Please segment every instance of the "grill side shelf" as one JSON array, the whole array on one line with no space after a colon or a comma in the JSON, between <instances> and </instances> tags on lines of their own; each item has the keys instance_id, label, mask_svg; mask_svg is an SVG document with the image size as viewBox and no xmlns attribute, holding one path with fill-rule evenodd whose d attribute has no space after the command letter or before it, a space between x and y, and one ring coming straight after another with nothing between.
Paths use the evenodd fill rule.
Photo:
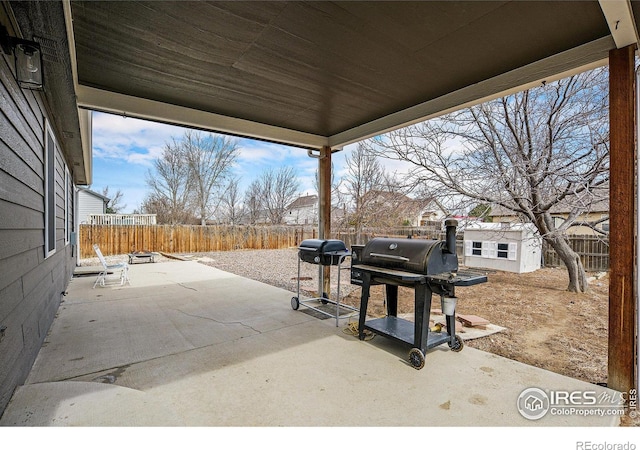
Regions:
<instances>
[{"instance_id":1,"label":"grill side shelf","mask_svg":"<svg viewBox=\"0 0 640 450\"><path fill-rule=\"evenodd\" d=\"M470 272L459 272L457 273L448 273L429 275L427 279L438 284L447 284L457 286L470 286L487 282L487 275Z\"/></svg>"},{"instance_id":2,"label":"grill side shelf","mask_svg":"<svg viewBox=\"0 0 640 450\"><path fill-rule=\"evenodd\" d=\"M482 273L475 272L469 271L460 271L457 273L455 285L458 286L470 286L478 284L485 283L488 281L487 275Z\"/></svg>"},{"instance_id":3,"label":"grill side shelf","mask_svg":"<svg viewBox=\"0 0 640 450\"><path fill-rule=\"evenodd\" d=\"M459 277L454 284L456 286L471 286L487 282L488 280L486 275L474 275L476 276L463 277Z\"/></svg>"}]
</instances>

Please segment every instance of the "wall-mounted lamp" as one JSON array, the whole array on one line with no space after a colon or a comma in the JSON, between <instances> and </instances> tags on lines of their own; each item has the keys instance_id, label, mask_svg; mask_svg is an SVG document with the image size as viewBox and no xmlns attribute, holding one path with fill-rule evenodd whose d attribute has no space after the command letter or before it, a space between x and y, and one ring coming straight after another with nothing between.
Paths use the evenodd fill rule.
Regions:
<instances>
[{"instance_id":1,"label":"wall-mounted lamp","mask_svg":"<svg viewBox=\"0 0 640 450\"><path fill-rule=\"evenodd\" d=\"M5 27L0 25L0 45L5 54L9 55L13 52L15 67L15 76L18 83L21 88L43 90L42 55L41 48L39 43L10 36Z\"/></svg>"}]
</instances>

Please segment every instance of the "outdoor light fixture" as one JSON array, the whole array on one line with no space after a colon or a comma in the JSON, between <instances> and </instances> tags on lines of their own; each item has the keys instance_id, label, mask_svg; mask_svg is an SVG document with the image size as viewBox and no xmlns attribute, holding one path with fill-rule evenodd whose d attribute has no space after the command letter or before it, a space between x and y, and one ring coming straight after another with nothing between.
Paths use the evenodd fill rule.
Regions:
<instances>
[{"instance_id":1,"label":"outdoor light fixture","mask_svg":"<svg viewBox=\"0 0 640 450\"><path fill-rule=\"evenodd\" d=\"M39 43L10 36L5 27L0 25L0 45L5 54L9 55L13 52L15 67L15 76L18 83L21 88L41 90L43 88L42 55L41 48Z\"/></svg>"}]
</instances>

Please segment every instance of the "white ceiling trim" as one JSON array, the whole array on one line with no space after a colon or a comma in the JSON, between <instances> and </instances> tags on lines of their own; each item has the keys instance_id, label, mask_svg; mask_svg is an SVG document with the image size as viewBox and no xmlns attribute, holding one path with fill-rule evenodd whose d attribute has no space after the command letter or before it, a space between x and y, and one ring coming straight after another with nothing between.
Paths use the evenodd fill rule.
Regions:
<instances>
[{"instance_id":1,"label":"white ceiling trim","mask_svg":"<svg viewBox=\"0 0 640 450\"><path fill-rule=\"evenodd\" d=\"M638 32L636 28L631 5L630 0L598 0L617 47L619 48L638 43Z\"/></svg>"},{"instance_id":2,"label":"white ceiling trim","mask_svg":"<svg viewBox=\"0 0 640 450\"><path fill-rule=\"evenodd\" d=\"M81 184L91 185L93 181L92 160L92 122L90 112L78 108L78 114L80 129L82 148L82 155L84 166L84 177L81 181ZM75 92L77 92L78 85L77 64L75 40L73 28L73 23L70 0L64 0L62 4L65 21L66 32L68 43L73 82ZM80 176L74 171L74 180L77 181L76 176Z\"/></svg>"},{"instance_id":3,"label":"white ceiling trim","mask_svg":"<svg viewBox=\"0 0 640 450\"><path fill-rule=\"evenodd\" d=\"M83 85L78 85L76 90L79 106L87 109L182 126L208 130L217 132L270 141L295 146L314 149L318 149L328 145L328 138L316 135L217 114L151 100L98 89Z\"/></svg>"},{"instance_id":4,"label":"white ceiling trim","mask_svg":"<svg viewBox=\"0 0 640 450\"><path fill-rule=\"evenodd\" d=\"M329 145L334 149L368 138L421 122L458 110L538 86L544 81L550 82L608 64L608 52L616 46L613 39L609 36L544 59L440 97L392 114L329 137Z\"/></svg>"}]
</instances>

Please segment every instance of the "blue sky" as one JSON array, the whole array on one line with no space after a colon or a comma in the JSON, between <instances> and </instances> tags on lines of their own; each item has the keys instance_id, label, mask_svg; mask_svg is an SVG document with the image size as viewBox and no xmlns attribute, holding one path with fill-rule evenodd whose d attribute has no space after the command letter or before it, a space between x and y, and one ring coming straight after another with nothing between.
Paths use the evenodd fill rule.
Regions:
<instances>
[{"instance_id":1,"label":"blue sky","mask_svg":"<svg viewBox=\"0 0 640 450\"><path fill-rule=\"evenodd\" d=\"M153 160L161 155L165 142L171 141L172 137L180 138L186 129L180 127L109 114L93 112L93 182L89 188L101 194L104 187L108 186L110 195L119 190L123 192L123 200L121 204L126 206L122 212L130 212L139 207L148 190L145 182L147 173L152 167ZM318 160L308 156L307 151L303 149L248 139L238 138L240 150L238 161L233 171L241 180L241 192L266 169L290 165L297 170L300 184L300 194L315 193L314 180ZM333 155L335 178L339 179L345 172L345 157L355 145L351 145Z\"/></svg>"}]
</instances>

